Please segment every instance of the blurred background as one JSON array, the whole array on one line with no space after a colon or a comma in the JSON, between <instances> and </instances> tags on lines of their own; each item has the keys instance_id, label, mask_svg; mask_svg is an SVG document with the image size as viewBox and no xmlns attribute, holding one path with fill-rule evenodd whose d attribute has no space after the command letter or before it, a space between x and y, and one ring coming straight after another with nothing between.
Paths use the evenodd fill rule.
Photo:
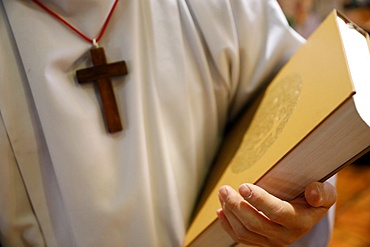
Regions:
<instances>
[{"instance_id":1,"label":"blurred background","mask_svg":"<svg viewBox=\"0 0 370 247\"><path fill-rule=\"evenodd\" d=\"M340 11L347 16L347 17L367 31L370 31L370 0L278 0L289 22L294 29L304 37L307 38L315 29L320 23L334 8Z\"/></svg>"},{"instance_id":2,"label":"blurred background","mask_svg":"<svg viewBox=\"0 0 370 247\"><path fill-rule=\"evenodd\" d=\"M337 183L338 199L336 207L335 225L331 242L329 247L370 247L370 153L368 153L353 164L349 165L339 172ZM321 22L334 8L340 11L351 20L366 31L370 33L370 0L278 0L291 26L304 37L308 38Z\"/></svg>"}]
</instances>

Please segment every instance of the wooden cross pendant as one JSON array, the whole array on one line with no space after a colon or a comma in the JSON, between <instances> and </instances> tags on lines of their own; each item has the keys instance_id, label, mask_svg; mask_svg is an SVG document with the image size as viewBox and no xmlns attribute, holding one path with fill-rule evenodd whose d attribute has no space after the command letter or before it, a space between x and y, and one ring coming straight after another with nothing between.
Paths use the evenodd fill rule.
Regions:
<instances>
[{"instance_id":1,"label":"wooden cross pendant","mask_svg":"<svg viewBox=\"0 0 370 247\"><path fill-rule=\"evenodd\" d=\"M76 73L78 82L81 84L94 81L97 82L98 90L100 94L102 104L103 112L108 131L111 133L118 132L122 130L122 125L119 112L114 93L112 83L110 77L125 75L127 74L127 69L125 61L121 61L109 64L107 63L104 50L101 46L90 50L92 60L94 67L78 70Z\"/></svg>"}]
</instances>

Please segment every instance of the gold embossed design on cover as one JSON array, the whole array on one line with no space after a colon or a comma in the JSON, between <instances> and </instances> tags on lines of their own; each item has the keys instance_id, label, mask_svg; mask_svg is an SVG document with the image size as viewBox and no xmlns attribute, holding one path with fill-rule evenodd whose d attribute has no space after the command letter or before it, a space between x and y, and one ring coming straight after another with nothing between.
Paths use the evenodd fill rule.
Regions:
<instances>
[{"instance_id":1,"label":"gold embossed design on cover","mask_svg":"<svg viewBox=\"0 0 370 247\"><path fill-rule=\"evenodd\" d=\"M245 135L251 140L246 140L246 145L242 146L240 151L235 155L236 162L233 162L231 169L235 173L243 172L255 164L266 152L276 140L284 128L296 106L300 96L302 88L302 78L297 74L293 74L281 79L281 82L276 83L269 88L269 97L266 98L261 102L260 111L257 111L252 123L248 131L252 132ZM240 157L243 152L243 157L247 156L247 159Z\"/></svg>"}]
</instances>

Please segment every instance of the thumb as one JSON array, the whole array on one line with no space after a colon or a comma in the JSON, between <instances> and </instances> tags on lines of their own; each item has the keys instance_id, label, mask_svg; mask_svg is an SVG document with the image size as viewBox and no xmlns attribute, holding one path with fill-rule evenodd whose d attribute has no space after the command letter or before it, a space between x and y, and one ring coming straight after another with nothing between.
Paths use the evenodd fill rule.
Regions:
<instances>
[{"instance_id":1,"label":"thumb","mask_svg":"<svg viewBox=\"0 0 370 247\"><path fill-rule=\"evenodd\" d=\"M305 191L305 197L307 201L311 206L315 207L319 207L330 208L336 201L337 195L336 190L334 186L328 182L321 183L319 182L312 182L307 185Z\"/></svg>"}]
</instances>

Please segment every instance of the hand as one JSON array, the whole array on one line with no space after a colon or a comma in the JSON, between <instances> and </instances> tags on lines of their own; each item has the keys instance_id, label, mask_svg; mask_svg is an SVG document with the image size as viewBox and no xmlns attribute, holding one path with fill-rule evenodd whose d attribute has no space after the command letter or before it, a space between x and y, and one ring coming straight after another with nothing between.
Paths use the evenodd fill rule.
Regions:
<instances>
[{"instance_id":1,"label":"hand","mask_svg":"<svg viewBox=\"0 0 370 247\"><path fill-rule=\"evenodd\" d=\"M248 184L242 184L239 188L239 194L229 186L224 186L219 189L219 197L222 207L217 212L219 218L222 226L236 242L256 246L285 246L293 243L306 233L326 214L329 209L336 201L336 190L329 182L321 183L315 182L309 184L305 190L305 198L298 198L289 202L283 201L269 194L264 190L256 185Z\"/></svg>"}]
</instances>

